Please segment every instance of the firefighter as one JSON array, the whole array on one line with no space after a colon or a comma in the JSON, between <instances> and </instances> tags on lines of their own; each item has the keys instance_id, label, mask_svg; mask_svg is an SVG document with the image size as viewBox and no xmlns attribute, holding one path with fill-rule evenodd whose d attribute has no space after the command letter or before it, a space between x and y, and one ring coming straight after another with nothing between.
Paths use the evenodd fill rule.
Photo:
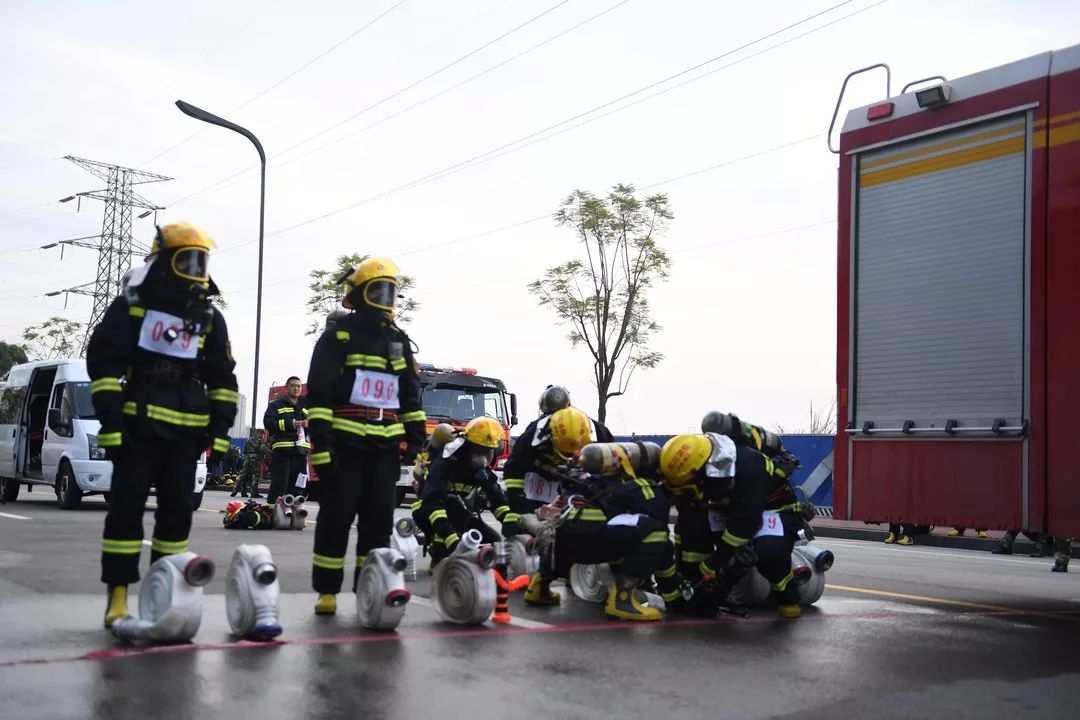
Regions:
<instances>
[{"instance_id":1,"label":"firefighter","mask_svg":"<svg viewBox=\"0 0 1080 720\"><path fill-rule=\"evenodd\" d=\"M695 585L701 580L701 564L715 551L716 543L721 541L722 532L714 532L711 528L720 526L722 513L716 507L710 512L709 503L689 493L672 493L672 502L677 511L675 530L676 555L681 576ZM703 433L716 432L728 437L738 446L744 446L756 450L772 460L775 475L788 479L799 465L799 460L785 448L779 436L757 425L747 422L732 414L711 411L702 418L701 427ZM787 492L781 487L781 500L787 497Z\"/></svg>"},{"instance_id":2,"label":"firefighter","mask_svg":"<svg viewBox=\"0 0 1080 720\"><path fill-rule=\"evenodd\" d=\"M620 457L620 465L613 472L586 473L554 469L559 474L562 494L556 502L540 509L540 514L547 516L558 507L562 518L556 526L550 571L543 580L568 576L573 564L609 564L615 575L615 580L608 590L603 612L610 617L634 621L654 621L662 618L661 610L647 605L640 587L655 575L665 598L674 601L683 593L677 582L673 551L668 530L668 500L662 486L635 466L622 446L611 444L606 448ZM557 411L551 419L554 434L582 438L589 419L573 407Z\"/></svg>"},{"instance_id":3,"label":"firefighter","mask_svg":"<svg viewBox=\"0 0 1080 720\"><path fill-rule=\"evenodd\" d=\"M339 280L346 286L342 305L353 311L337 320L322 334L315 346L308 375L308 419L312 449L311 462L320 479L320 508L315 532L312 580L317 597L315 614L336 613L336 595L342 586L349 532L353 519L357 520L356 566L353 586L370 549L388 546L396 501L396 486L401 464L412 464L425 438L425 414L421 408L419 378L409 337L393 323L399 268L388 259L368 258Z\"/></svg>"},{"instance_id":4,"label":"firefighter","mask_svg":"<svg viewBox=\"0 0 1080 720\"><path fill-rule=\"evenodd\" d=\"M307 409L298 405L303 386L300 378L293 376L286 380L286 393L269 404L263 418L263 423L268 434L272 452L270 467L270 487L267 498L268 504L274 504L282 494L297 494L296 480L299 474L306 473L310 445L306 438Z\"/></svg>"},{"instance_id":5,"label":"firefighter","mask_svg":"<svg viewBox=\"0 0 1080 720\"><path fill-rule=\"evenodd\" d=\"M504 438L503 428L495 418L485 416L471 419L460 435L449 442L431 459L413 515L418 525L424 532L432 568L455 549L465 531L475 528L482 533L485 544L500 541L500 535L481 519L480 512L488 506L501 524L503 536L510 537L521 532L518 526L519 515L511 512L508 502L491 467L497 450Z\"/></svg>"},{"instance_id":6,"label":"firefighter","mask_svg":"<svg viewBox=\"0 0 1080 720\"><path fill-rule=\"evenodd\" d=\"M559 480L552 472L557 464L567 459L589 442L611 442L613 438L609 430L600 422L591 420L581 411L568 405L559 409L563 397L568 402L570 398L563 387L550 386L541 397L541 412L552 410L551 414L545 415L530 424L516 441L504 468L504 483L511 511L519 515L535 514L538 508L555 500L559 495ZM524 595L526 603L534 605L558 605L561 596L548 587L554 578L552 566L548 559L542 557L540 572L534 574ZM560 392L549 392L556 387Z\"/></svg>"},{"instance_id":7,"label":"firefighter","mask_svg":"<svg viewBox=\"0 0 1080 720\"><path fill-rule=\"evenodd\" d=\"M660 470L667 488L675 494L687 495L710 508L704 519L710 533L721 535L710 556L699 565L702 576L715 581L719 601L723 601L728 591L747 568L754 567L770 582L781 617L798 618L801 614L791 563L791 553L801 521L797 513L799 506L786 478L780 476L773 461L760 452L719 433L675 436L664 445L660 459ZM696 532L706 532L700 513ZM682 542L687 540L684 528Z\"/></svg>"},{"instance_id":8,"label":"firefighter","mask_svg":"<svg viewBox=\"0 0 1080 720\"><path fill-rule=\"evenodd\" d=\"M216 246L208 234L186 223L175 223L158 229L146 263L129 274L123 294L114 300L91 335L86 356L94 409L102 425L97 440L113 463L111 495L102 541L102 581L109 587L105 627L127 615L127 586L139 580L138 564L143 538L143 513L151 484L156 487L157 505L150 560L187 551L192 512L193 480L199 455L210 447L209 465L215 465L229 448L228 432L236 415L238 395L232 355L224 319L210 299L220 293L208 273L209 251Z\"/></svg>"}]
</instances>

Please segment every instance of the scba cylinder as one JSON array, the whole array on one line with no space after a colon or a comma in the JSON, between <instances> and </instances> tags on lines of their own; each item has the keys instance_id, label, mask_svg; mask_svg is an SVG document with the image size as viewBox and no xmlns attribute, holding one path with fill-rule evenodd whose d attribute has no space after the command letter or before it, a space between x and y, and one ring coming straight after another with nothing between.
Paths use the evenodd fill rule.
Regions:
<instances>
[{"instance_id":1,"label":"scba cylinder","mask_svg":"<svg viewBox=\"0 0 1080 720\"><path fill-rule=\"evenodd\" d=\"M702 433L716 433L736 439L742 437L748 428L754 427L743 422L736 415L715 411L710 411L704 417L701 424ZM762 444L761 451L768 456L773 456L782 449L782 442L776 434L761 428L757 428Z\"/></svg>"},{"instance_id":2,"label":"scba cylinder","mask_svg":"<svg viewBox=\"0 0 1080 720\"><path fill-rule=\"evenodd\" d=\"M658 444L650 442L635 443L627 442L611 443L591 443L582 448L579 455L579 463L585 471L595 475L610 476L625 472L627 464L638 475L649 475L657 470L661 449Z\"/></svg>"}]
</instances>

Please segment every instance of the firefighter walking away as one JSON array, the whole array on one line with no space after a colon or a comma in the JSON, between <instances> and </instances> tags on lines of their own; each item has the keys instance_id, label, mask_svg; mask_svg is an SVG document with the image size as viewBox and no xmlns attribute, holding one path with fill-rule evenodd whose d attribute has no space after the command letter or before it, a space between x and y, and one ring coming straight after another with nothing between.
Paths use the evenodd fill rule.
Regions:
<instances>
[{"instance_id":1,"label":"firefighter walking away","mask_svg":"<svg viewBox=\"0 0 1080 720\"><path fill-rule=\"evenodd\" d=\"M102 580L108 588L105 628L127 615L127 586L139 580L138 566L143 540L143 514L151 485L156 487L157 505L150 560L188 551L196 462L206 447L211 449L210 465L217 463L229 448L228 432L236 413L238 395L233 360L224 318L209 300L219 292L208 273L209 251L216 246L209 235L185 222L159 227L145 264L128 274L123 294L115 299L93 331L86 352L94 407L101 424L98 442L113 463L111 497L102 538Z\"/></svg>"}]
</instances>

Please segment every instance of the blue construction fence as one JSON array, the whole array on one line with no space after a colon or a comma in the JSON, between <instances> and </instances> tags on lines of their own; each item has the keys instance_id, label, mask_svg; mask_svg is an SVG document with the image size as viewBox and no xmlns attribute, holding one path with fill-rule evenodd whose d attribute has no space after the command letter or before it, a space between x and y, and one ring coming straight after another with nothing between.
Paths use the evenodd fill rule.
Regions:
<instances>
[{"instance_id":1,"label":"blue construction fence","mask_svg":"<svg viewBox=\"0 0 1080 720\"><path fill-rule=\"evenodd\" d=\"M784 446L801 461L801 467L793 474L792 482L803 489L811 501L820 509L830 510L833 505L833 456L835 436L831 435L790 434L781 436ZM672 435L636 435L634 436L617 436L616 441L633 441L654 442L662 446Z\"/></svg>"}]
</instances>

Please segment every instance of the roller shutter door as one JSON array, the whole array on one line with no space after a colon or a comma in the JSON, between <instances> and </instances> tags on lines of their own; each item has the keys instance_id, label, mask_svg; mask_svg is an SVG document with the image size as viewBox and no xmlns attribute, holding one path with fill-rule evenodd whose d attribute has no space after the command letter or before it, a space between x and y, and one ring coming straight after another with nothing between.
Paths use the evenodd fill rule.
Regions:
<instances>
[{"instance_id":1,"label":"roller shutter door","mask_svg":"<svg viewBox=\"0 0 1080 720\"><path fill-rule=\"evenodd\" d=\"M1023 420L1024 394L1025 267L1027 148L1026 114L863 153L859 158L855 252L855 426L872 421L877 428L895 428L910 420L918 427L942 427L947 419L957 419L962 427L986 427L999 417L1016 426Z\"/></svg>"}]
</instances>

